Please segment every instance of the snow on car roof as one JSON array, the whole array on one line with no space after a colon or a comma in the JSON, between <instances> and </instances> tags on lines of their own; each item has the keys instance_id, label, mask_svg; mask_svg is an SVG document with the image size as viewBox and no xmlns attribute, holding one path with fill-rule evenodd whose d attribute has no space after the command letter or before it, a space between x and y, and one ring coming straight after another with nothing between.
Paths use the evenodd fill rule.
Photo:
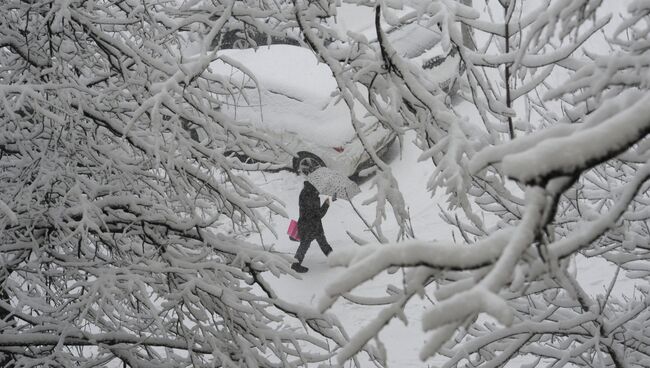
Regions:
<instances>
[{"instance_id":1,"label":"snow on car roof","mask_svg":"<svg viewBox=\"0 0 650 368\"><path fill-rule=\"evenodd\" d=\"M353 138L354 130L351 124L349 110L345 102L332 96L337 89L336 81L328 67L319 61L309 49L288 45L273 45L254 49L232 50L220 50L218 54L232 58L249 70L257 79L259 90L252 88L256 84L241 72L220 60L213 62L210 66L213 72L229 76L234 82L250 87L246 93L246 100L242 97L235 101L229 100L223 107L223 111L240 120L249 121L258 127L279 132L284 130L296 133L302 137L323 145L332 146L340 145ZM355 108L358 118L364 117L365 112L361 106ZM371 118L366 118L363 122L371 122Z\"/></svg>"},{"instance_id":2,"label":"snow on car roof","mask_svg":"<svg viewBox=\"0 0 650 368\"><path fill-rule=\"evenodd\" d=\"M451 49L444 49L440 42L442 36L437 27L431 24L432 20L428 17L419 16L415 19L396 27L391 25L386 22L382 22L382 27L386 33L389 41L398 54L412 63L430 71L421 75L422 78L426 78L432 84L444 85L460 74L460 56ZM376 43L377 39L374 21L374 7L364 6L354 4L342 3L337 12L335 28L339 29L343 35L349 31L363 34L372 43ZM405 5L401 10L393 9L387 10L395 17L407 16L418 10ZM432 61L434 65L428 66ZM384 16L388 11L384 10Z\"/></svg>"}]
</instances>

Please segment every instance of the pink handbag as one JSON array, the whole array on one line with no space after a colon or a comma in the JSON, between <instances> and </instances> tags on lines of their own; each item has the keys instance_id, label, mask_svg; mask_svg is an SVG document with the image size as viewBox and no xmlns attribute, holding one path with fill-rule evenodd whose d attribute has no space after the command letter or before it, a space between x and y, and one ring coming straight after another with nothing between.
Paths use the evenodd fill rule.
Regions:
<instances>
[{"instance_id":1,"label":"pink handbag","mask_svg":"<svg viewBox=\"0 0 650 368\"><path fill-rule=\"evenodd\" d=\"M300 241L300 238L298 232L298 222L292 219L291 218L290 223L287 231L287 235L288 233L290 239L294 241Z\"/></svg>"}]
</instances>

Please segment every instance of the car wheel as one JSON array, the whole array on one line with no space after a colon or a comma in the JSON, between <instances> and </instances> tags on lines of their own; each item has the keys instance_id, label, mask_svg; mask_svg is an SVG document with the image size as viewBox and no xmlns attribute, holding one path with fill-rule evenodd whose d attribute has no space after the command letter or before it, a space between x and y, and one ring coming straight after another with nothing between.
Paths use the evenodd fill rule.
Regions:
<instances>
[{"instance_id":1,"label":"car wheel","mask_svg":"<svg viewBox=\"0 0 650 368\"><path fill-rule=\"evenodd\" d=\"M306 176L318 168L326 166L322 160L317 156L313 154L306 152L299 153L297 158L294 159L294 169L297 174Z\"/></svg>"}]
</instances>

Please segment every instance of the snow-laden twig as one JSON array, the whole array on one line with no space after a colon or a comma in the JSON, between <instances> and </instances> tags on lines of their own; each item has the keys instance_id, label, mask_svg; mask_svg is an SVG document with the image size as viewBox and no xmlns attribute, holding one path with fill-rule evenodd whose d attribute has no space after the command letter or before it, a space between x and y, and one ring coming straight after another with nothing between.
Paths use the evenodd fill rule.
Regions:
<instances>
[{"instance_id":1,"label":"snow-laden twig","mask_svg":"<svg viewBox=\"0 0 650 368\"><path fill-rule=\"evenodd\" d=\"M220 110L223 103L243 92L241 84L210 70L210 64L221 57L214 47L227 24L243 18L251 27L264 27L269 17L289 23L290 7L273 2L252 4L230 1L177 6L155 1L86 3L76 0L55 2L10 0L0 3L0 95L0 241L2 248L0 283L0 366L60 365L86 365L276 367L326 363L349 338L335 319L296 307L271 295L259 274L267 272L276 276L291 273L289 256L270 252L240 240L242 233L267 226L274 232L266 214L287 215L277 198L261 189L239 170L253 168L225 155L232 148L261 161L274 162L271 154L258 152L261 145L274 152L285 149L275 140Z\"/></svg>"}]
</instances>

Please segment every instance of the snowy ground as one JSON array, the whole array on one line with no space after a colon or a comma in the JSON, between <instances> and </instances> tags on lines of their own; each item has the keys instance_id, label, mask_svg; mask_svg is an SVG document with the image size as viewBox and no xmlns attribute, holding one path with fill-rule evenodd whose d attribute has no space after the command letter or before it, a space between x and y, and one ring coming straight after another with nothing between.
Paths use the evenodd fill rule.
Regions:
<instances>
[{"instance_id":1,"label":"snowy ground","mask_svg":"<svg viewBox=\"0 0 650 368\"><path fill-rule=\"evenodd\" d=\"M452 239L452 230L439 216L438 205L445 206L442 195L432 197L426 191L426 184L433 167L430 161L416 162L420 151L412 144L413 136L407 135L400 155L398 144L394 145L384 158L390 163L410 210L416 236L421 239ZM395 321L385 328L379 338L387 346L389 367L420 367L433 366L437 363L444 362L444 358L435 358L424 363L419 360L418 353L426 338L421 328L420 316L433 303L427 299L415 299L407 306L406 313L409 323L406 327L401 321ZM303 305L315 307L327 283L340 274L342 269L330 267L315 241L313 242L304 263L310 270L299 279L287 275L279 279L269 279L283 299ZM364 231L365 226L346 201L340 200L333 203L323 221L327 238L335 250L358 246L347 237L346 230L372 240L372 235ZM291 218L298 218L298 197L304 180L290 171L274 173L255 173L250 175L263 189L281 198L285 203L287 212ZM577 262L579 280L584 280L592 295L602 293L610 281L615 269L603 261L597 262L581 258ZM377 314L380 309L376 307L362 307L342 299L338 301L332 309L351 335L370 322ZM285 234L289 220L278 216L271 220L280 238L276 239L269 230L262 232L263 246L293 255L299 243L290 241ZM391 275L383 274L354 291L356 295L386 296L386 287L390 284L401 285L401 271ZM362 202L373 194L369 180L361 180L362 193L352 200L366 220L374 219L374 205L362 206ZM632 284L621 275L614 294L631 293L633 289ZM385 235L392 240L398 228L389 216L386 221ZM256 235L249 240L259 243L260 237ZM520 362L513 362L512 367L518 366ZM367 367L375 367L370 362Z\"/></svg>"},{"instance_id":2,"label":"snowy ground","mask_svg":"<svg viewBox=\"0 0 650 368\"><path fill-rule=\"evenodd\" d=\"M410 142L413 137L408 137L401 158L398 144L394 144L385 157L392 164L395 175L400 179L400 187L410 208L415 234L421 239L436 239L451 238L450 230L438 215L438 198L429 198L425 191L426 183L432 170L431 162L416 163L418 151ZM287 276L277 279L271 280L280 296L291 302L315 307L318 300L326 284L342 271L331 267L315 241L306 255L304 263L310 270L300 280ZM409 326L404 326L402 322L392 323L381 335L382 340L388 347L388 360L391 367L414 367L423 365L418 358L419 349L425 336L420 327L420 315L431 301L426 300L417 300L408 306ZM322 222L329 242L335 250L358 246L347 237L346 230L371 240L372 235L364 231L365 226L347 201L339 200L333 202ZM296 220L298 216L298 197L303 185L303 179L292 172L284 171L276 173L252 174L263 189L281 198L285 203L288 214ZM363 307L344 300L335 303L333 311L351 334L366 324L381 309L373 307ZM265 245L279 251L294 254L299 243L290 241L285 234L289 219L277 217L273 219L279 238L278 240L267 230L262 235ZM386 295L386 286L391 283L399 285L401 277L399 272L393 275L384 274L354 292L358 295L377 296ZM370 180L361 180L362 193L353 199L353 203L368 221L374 219L374 205L364 207L361 203L371 195ZM397 230L395 223L388 217L385 228L385 233L390 239ZM255 236L250 239L255 242Z\"/></svg>"},{"instance_id":3,"label":"snowy ground","mask_svg":"<svg viewBox=\"0 0 650 368\"><path fill-rule=\"evenodd\" d=\"M426 184L434 168L430 161L416 162L420 152L412 143L414 135L406 135L403 148L395 144L384 158L391 166L410 212L416 238L446 240L452 239L452 229L440 218L438 205L445 207L443 195L432 196L426 190ZM420 316L433 302L427 299L414 299L407 305L406 314L409 324L405 325L401 322L394 322L384 329L380 337L388 351L388 363L390 367L429 367L445 361L442 357L435 358L423 363L417 357L426 337L421 328ZM270 280L280 296L291 302L314 307L318 301L328 283L341 273L342 269L329 267L325 258L315 241L308 252L304 263L310 270L299 279L289 276ZM365 226L347 201L339 200L333 203L323 221L326 235L334 250L358 246L347 235L346 230L372 241L372 235L365 231ZM275 173L251 173L251 178L262 188L280 198L285 204L287 212L291 218L298 219L298 197L304 180L291 172L283 171ZM576 262L578 279L592 296L603 293L615 272L615 268L605 261L577 257ZM339 300L332 309L351 335L370 322L381 308L359 306L345 300ZM279 238L275 237L268 229L260 235L266 249L270 248L293 255L299 243L290 241L285 234L289 219L276 216L271 221ZM401 272L390 275L383 274L354 291L358 295L384 296L388 284L401 284ZM362 193L353 199L353 203L369 222L374 219L375 205L363 206L362 202L374 194L368 179L360 181ZM343 27L356 31L362 30L368 26L359 22L363 14L348 10L338 19ZM613 296L632 295L635 285L621 273L613 292ZM385 235L393 241L398 227L389 214L384 226ZM617 2L607 1L609 11L621 6ZM253 235L249 240L256 243L260 242L259 235ZM508 366L517 367L524 362L511 362ZM475 119L477 114L468 111ZM370 362L363 366L374 367Z\"/></svg>"}]
</instances>

